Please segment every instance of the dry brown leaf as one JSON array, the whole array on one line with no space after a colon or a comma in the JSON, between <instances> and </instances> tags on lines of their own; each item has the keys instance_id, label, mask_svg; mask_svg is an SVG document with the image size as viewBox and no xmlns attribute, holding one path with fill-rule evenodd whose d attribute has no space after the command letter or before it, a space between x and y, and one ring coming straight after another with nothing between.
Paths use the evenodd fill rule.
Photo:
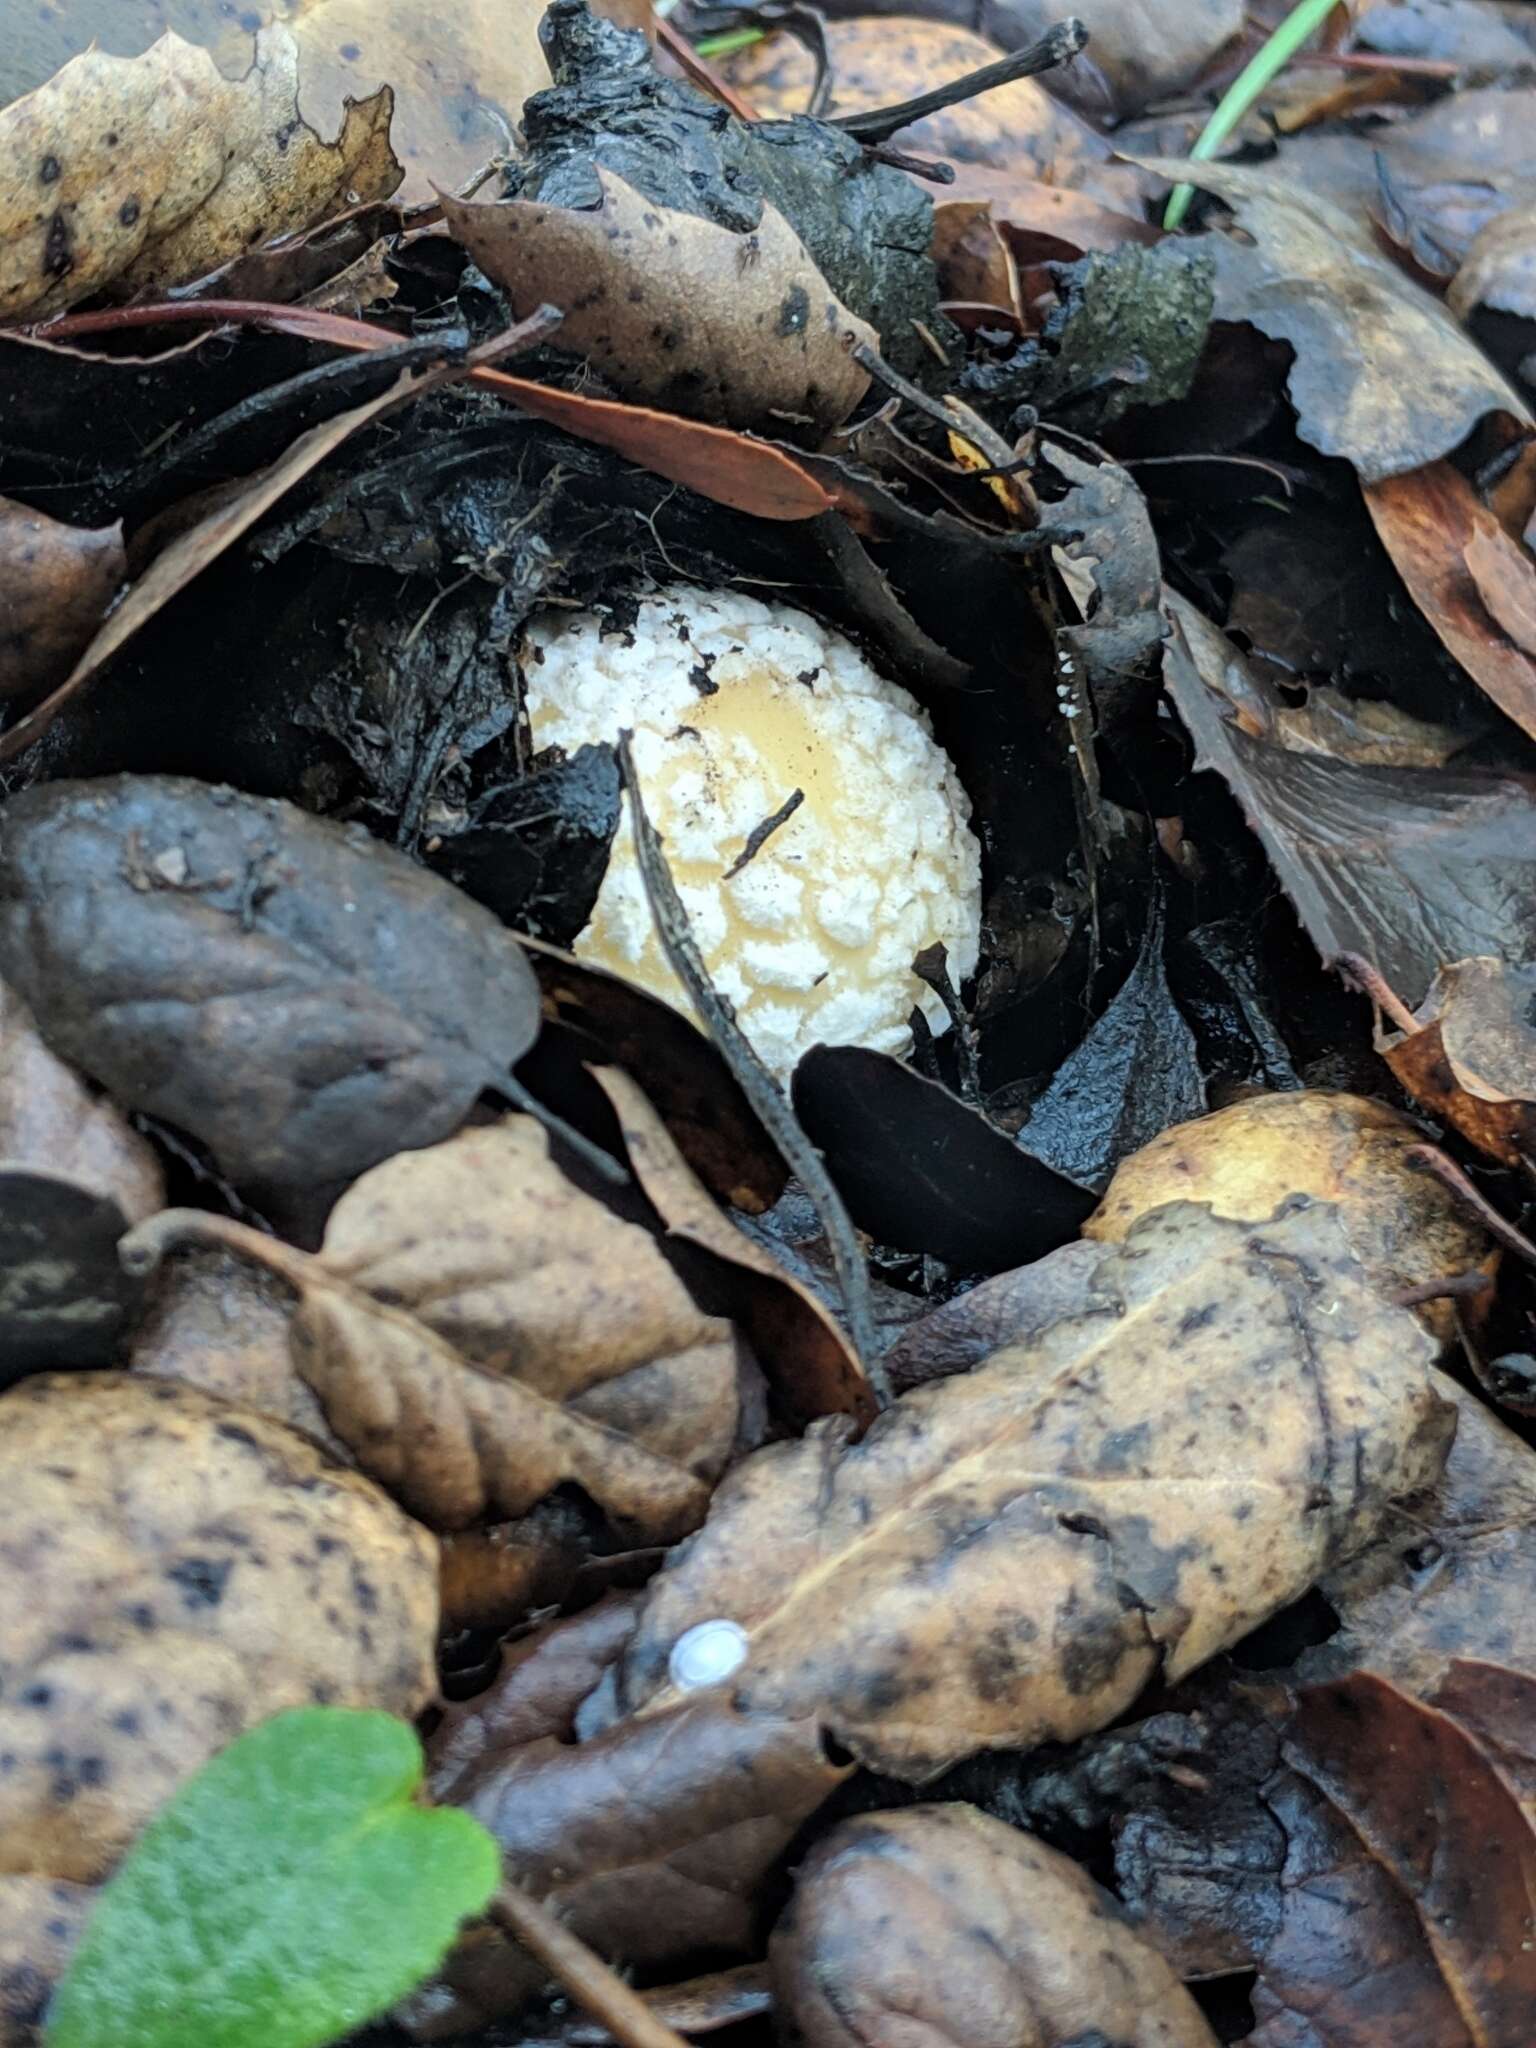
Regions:
<instances>
[{"instance_id":1,"label":"dry brown leaf","mask_svg":"<svg viewBox=\"0 0 1536 2048\"><path fill-rule=\"evenodd\" d=\"M1490 412L1529 422L1527 404L1441 303L1406 277L1375 245L1369 226L1317 193L1278 182L1269 166L1195 163L1173 158L1136 158L1145 169L1215 194L1230 206L1252 242L1217 233L1203 240L1215 263L1216 318L1246 322L1296 350L1287 381L1300 435L1320 451L1350 460L1365 485L1375 485L1446 457Z\"/></svg>"},{"instance_id":2,"label":"dry brown leaf","mask_svg":"<svg viewBox=\"0 0 1536 2048\"><path fill-rule=\"evenodd\" d=\"M309 226L348 205L388 196L400 182L400 167L388 146L392 96L384 89L362 105L349 105L338 141L326 144L298 117L298 47L286 29L273 27L257 36L255 62L242 80L225 79L208 53L169 33L139 58L120 58L89 49L0 116L0 319L37 319L103 290L158 292L202 275L258 241Z\"/></svg>"},{"instance_id":3,"label":"dry brown leaf","mask_svg":"<svg viewBox=\"0 0 1536 2048\"><path fill-rule=\"evenodd\" d=\"M1442 641L1498 708L1530 734L1536 737L1536 660L1527 646L1536 568L1461 474L1449 462L1436 462L1425 468L1377 483L1365 491L1366 503L1378 533L1414 601Z\"/></svg>"},{"instance_id":4,"label":"dry brown leaf","mask_svg":"<svg viewBox=\"0 0 1536 2048\"><path fill-rule=\"evenodd\" d=\"M598 167L603 205L589 211L518 200L483 205L443 199L447 225L483 270L507 292L519 319L550 302L565 314L556 345L577 351L624 396L732 427L761 426L777 418L832 428L850 413L870 381L849 353L855 342L879 347L875 331L840 304L784 216L765 204L759 226L747 235L653 204L622 179Z\"/></svg>"},{"instance_id":5,"label":"dry brown leaf","mask_svg":"<svg viewBox=\"0 0 1536 2048\"><path fill-rule=\"evenodd\" d=\"M1246 25L1241 0L1156 0L1083 0L1073 8L1089 30L1088 67L1110 86L1114 114L1122 118L1157 100L1181 93ZM983 0L982 23L1012 49L1037 39L1063 12L1055 0ZM1069 97L1074 89L1070 70L1064 85Z\"/></svg>"},{"instance_id":6,"label":"dry brown leaf","mask_svg":"<svg viewBox=\"0 0 1536 2048\"><path fill-rule=\"evenodd\" d=\"M119 1341L130 1294L115 1252L121 1232L152 1214L164 1200L164 1178L155 1152L110 1100L93 1092L78 1074L45 1046L29 1009L11 989L0 983L0 1386L47 1365L109 1364Z\"/></svg>"},{"instance_id":7,"label":"dry brown leaf","mask_svg":"<svg viewBox=\"0 0 1536 2048\"><path fill-rule=\"evenodd\" d=\"M164 1263L155 1276L147 1306L135 1330L128 1362L132 1371L161 1379L176 1380L252 1408L311 1436L345 1464L353 1461L330 1429L315 1393L294 1372L287 1336L293 1297L279 1278L226 1250L214 1248Z\"/></svg>"},{"instance_id":8,"label":"dry brown leaf","mask_svg":"<svg viewBox=\"0 0 1536 2048\"><path fill-rule=\"evenodd\" d=\"M1075 1861L969 1805L921 1806L847 1820L818 1843L798 1874L793 1901L772 1938L770 1950L779 2020L807 2048L851 2048L908 2037L955 2048L1056 2048L1099 2041L1120 2048L1216 2048L1216 2037L1167 1962Z\"/></svg>"},{"instance_id":9,"label":"dry brown leaf","mask_svg":"<svg viewBox=\"0 0 1536 2048\"><path fill-rule=\"evenodd\" d=\"M1441 971L1411 1022L1413 1028L1378 1033L1377 1047L1408 1093L1490 1156L1513 1168L1536 1154L1536 1033L1531 1024L1531 1007L1536 998L1536 970L1487 956L1452 963Z\"/></svg>"},{"instance_id":10,"label":"dry brown leaf","mask_svg":"<svg viewBox=\"0 0 1536 2048\"><path fill-rule=\"evenodd\" d=\"M1288 1195L1301 1194L1336 1205L1352 1252L1385 1300L1413 1287L1476 1269L1488 1256L1487 1236L1465 1215L1441 1182L1417 1170L1406 1154L1426 1141L1424 1132L1395 1111L1372 1099L1322 1090L1251 1096L1215 1113L1172 1127L1121 1163L1083 1235L1104 1242L1121 1242L1139 1218L1173 1199L1208 1203L1216 1216L1253 1221L1269 1216ZM1442 1336L1453 1327L1448 1303L1430 1303L1421 1313Z\"/></svg>"},{"instance_id":11,"label":"dry brown leaf","mask_svg":"<svg viewBox=\"0 0 1536 2048\"><path fill-rule=\"evenodd\" d=\"M989 203L983 199L944 200L933 208L933 254L942 300L991 305L1009 312L1022 325L1024 319L1018 265L993 219Z\"/></svg>"},{"instance_id":12,"label":"dry brown leaf","mask_svg":"<svg viewBox=\"0 0 1536 2048\"><path fill-rule=\"evenodd\" d=\"M1146 1216L1092 1273L1082 1307L974 1370L904 1395L853 1449L828 1425L747 1458L719 1489L707 1525L657 1577L619 1677L618 1703L654 1711L676 1699L668 1676L672 1647L696 1622L727 1617L747 1633L746 1659L727 1683L743 1712L817 1717L861 1761L919 1782L978 1749L1074 1739L1123 1711L1160 1667L1173 1680L1242 1635L1372 1536L1393 1500L1432 1480L1444 1459L1451 1417L1426 1377L1433 1343L1408 1312L1387 1306L1352 1253L1337 1209L1305 1203L1255 1227L1179 1203Z\"/></svg>"},{"instance_id":13,"label":"dry brown leaf","mask_svg":"<svg viewBox=\"0 0 1536 2048\"><path fill-rule=\"evenodd\" d=\"M1465 565L1488 612L1499 628L1527 655L1536 655L1536 560L1496 522L1486 525L1479 522L1463 550Z\"/></svg>"},{"instance_id":14,"label":"dry brown leaf","mask_svg":"<svg viewBox=\"0 0 1536 2048\"><path fill-rule=\"evenodd\" d=\"M0 1748L14 1759L0 1779L0 1872L97 1879L175 1788L239 1731L288 1706L316 1702L416 1713L435 1693L436 1544L366 1479L336 1467L315 1446L263 1416L183 1386L115 1374L36 1376L0 1398L0 1490L7 1507L0 1533Z\"/></svg>"},{"instance_id":15,"label":"dry brown leaf","mask_svg":"<svg viewBox=\"0 0 1536 2048\"><path fill-rule=\"evenodd\" d=\"M515 1115L371 1168L332 1210L320 1253L305 1254L239 1225L191 1211L166 1211L124 1240L124 1259L149 1268L175 1243L224 1243L283 1277L301 1297L288 1331L295 1366L358 1463L437 1529L523 1515L560 1485L576 1484L606 1513L616 1535L636 1543L669 1542L697 1524L734 1441L739 1407L736 1341L730 1325L698 1309L645 1229L621 1220L566 1178L549 1158L547 1136L532 1118Z\"/></svg>"},{"instance_id":16,"label":"dry brown leaf","mask_svg":"<svg viewBox=\"0 0 1536 2048\"><path fill-rule=\"evenodd\" d=\"M760 1887L801 1825L849 1775L847 1764L828 1761L816 1723L734 1712L716 1693L584 1740L576 1739L579 1700L617 1655L633 1625L633 1605L612 1601L547 1628L508 1655L491 1689L450 1712L428 1749L433 1796L465 1807L494 1833L518 1882L554 1907L567 1925L603 1954L628 1964L657 1964L700 1951L755 1951ZM435 1984L412 1997L403 2016L419 2037L459 2036L522 2004L542 1979L528 1955L487 1930L467 1935Z\"/></svg>"},{"instance_id":17,"label":"dry brown leaf","mask_svg":"<svg viewBox=\"0 0 1536 2048\"><path fill-rule=\"evenodd\" d=\"M0 498L0 699L54 684L66 673L95 632L127 571L120 524L95 530L72 527L7 498Z\"/></svg>"},{"instance_id":18,"label":"dry brown leaf","mask_svg":"<svg viewBox=\"0 0 1536 2048\"><path fill-rule=\"evenodd\" d=\"M790 1413L803 1422L832 1413L845 1413L864 1425L878 1412L872 1389L842 1329L816 1296L723 1217L674 1144L661 1117L632 1078L617 1068L604 1068L595 1077L613 1105L630 1161L640 1182L671 1235L710 1254L727 1265L734 1314L751 1339L757 1359Z\"/></svg>"}]
</instances>

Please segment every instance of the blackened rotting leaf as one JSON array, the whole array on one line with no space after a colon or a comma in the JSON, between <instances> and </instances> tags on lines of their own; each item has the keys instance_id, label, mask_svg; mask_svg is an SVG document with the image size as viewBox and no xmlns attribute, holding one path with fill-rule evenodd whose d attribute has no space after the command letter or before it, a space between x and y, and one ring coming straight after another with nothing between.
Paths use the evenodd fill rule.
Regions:
<instances>
[{"instance_id":1,"label":"blackened rotting leaf","mask_svg":"<svg viewBox=\"0 0 1536 2048\"><path fill-rule=\"evenodd\" d=\"M1234 918L1211 921L1188 932L1174 954L1180 1004L1195 1030L1205 1073L1252 1083L1272 1092L1296 1090L1303 1086L1289 1050L1271 1014L1263 969L1251 920Z\"/></svg>"},{"instance_id":2,"label":"blackened rotting leaf","mask_svg":"<svg viewBox=\"0 0 1536 2048\"><path fill-rule=\"evenodd\" d=\"M53 783L22 792L0 809L0 971L31 1007L47 1043L130 1105L200 1138L231 1178L252 1186L315 1188L355 1175L379 1160L449 1135L484 1088L495 1088L537 1035L538 990L517 941L489 912L361 831L310 817L293 806L173 777L115 777L92 783Z\"/></svg>"},{"instance_id":3,"label":"blackened rotting leaf","mask_svg":"<svg viewBox=\"0 0 1536 2048\"><path fill-rule=\"evenodd\" d=\"M857 1224L884 1242L933 1255L968 1272L998 1272L1040 1256L1071 1239L1094 1205L1088 1189L1037 1157L941 1085L885 1054L857 1047L815 1047L800 1061L792 1081L795 1110L808 1135L822 1152Z\"/></svg>"},{"instance_id":4,"label":"blackened rotting leaf","mask_svg":"<svg viewBox=\"0 0 1536 2048\"><path fill-rule=\"evenodd\" d=\"M521 780L495 783L479 794L458 830L441 833L428 852L430 863L508 923L557 945L570 946L588 921L601 884L620 811L620 779L611 747L589 744L567 759L553 759Z\"/></svg>"},{"instance_id":5,"label":"blackened rotting leaf","mask_svg":"<svg viewBox=\"0 0 1536 2048\"><path fill-rule=\"evenodd\" d=\"M1195 1039L1169 988L1164 962L1165 918L1160 904L1149 920L1139 955L1121 989L1078 1047L1062 1065L1032 1109L1020 1136L1031 1154L1081 1184L1102 1191L1117 1162L1171 1126L1203 1113L1207 1104Z\"/></svg>"},{"instance_id":6,"label":"blackened rotting leaf","mask_svg":"<svg viewBox=\"0 0 1536 2048\"><path fill-rule=\"evenodd\" d=\"M975 399L1024 402L1080 432L1098 433L1134 405L1156 405L1178 400L1189 392L1205 341L1213 304L1212 267L1208 254L1181 243L1166 242L1150 247L1130 243L1057 269L1060 300L1039 338L1026 340L1013 355L997 365L978 365L961 378L960 389Z\"/></svg>"},{"instance_id":7,"label":"blackened rotting leaf","mask_svg":"<svg viewBox=\"0 0 1536 2048\"><path fill-rule=\"evenodd\" d=\"M932 360L913 322L945 332L931 252L931 200L915 179L872 158L836 127L803 116L748 125L689 86L664 78L655 70L646 37L596 18L582 0L553 0L540 31L555 85L530 99L523 113L528 155L508 173L508 195L581 209L601 204L598 167L615 173L652 201L745 234L757 227L765 200L785 216L839 300L881 332L886 358L905 371Z\"/></svg>"}]
</instances>

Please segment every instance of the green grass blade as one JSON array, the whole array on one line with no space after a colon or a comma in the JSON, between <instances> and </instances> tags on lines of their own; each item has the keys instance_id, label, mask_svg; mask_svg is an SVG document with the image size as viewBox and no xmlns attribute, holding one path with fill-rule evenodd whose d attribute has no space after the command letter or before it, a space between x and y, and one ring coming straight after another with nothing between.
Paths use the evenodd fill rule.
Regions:
<instances>
[{"instance_id":1,"label":"green grass blade","mask_svg":"<svg viewBox=\"0 0 1536 2048\"><path fill-rule=\"evenodd\" d=\"M1340 0L1299 0L1288 16L1279 24L1223 95L1190 153L1190 161L1210 160L1277 74L1289 63L1332 11ZM1171 193L1164 213L1163 226L1171 231L1181 223L1195 191L1190 184L1179 184Z\"/></svg>"}]
</instances>

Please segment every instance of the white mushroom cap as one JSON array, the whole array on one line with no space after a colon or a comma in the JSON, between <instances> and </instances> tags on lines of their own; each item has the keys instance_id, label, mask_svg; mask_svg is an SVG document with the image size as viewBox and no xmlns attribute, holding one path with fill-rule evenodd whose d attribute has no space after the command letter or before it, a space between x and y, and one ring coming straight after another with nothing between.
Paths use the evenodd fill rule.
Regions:
<instances>
[{"instance_id":1,"label":"white mushroom cap","mask_svg":"<svg viewBox=\"0 0 1536 2048\"><path fill-rule=\"evenodd\" d=\"M876 672L852 644L798 609L677 583L641 601L634 625L619 631L600 613L547 611L530 624L521 651L529 723L536 748L614 741L630 727L637 773L710 976L766 1064L783 1076L812 1044L855 1044L897 1053L910 1047L910 1011L919 1007L937 1032L947 1024L941 1003L911 970L915 955L942 941L956 985L976 967L980 922L980 860L967 797L915 699ZM575 952L686 1008L686 997L659 947L636 858L626 802L605 879ZM734 875L728 873L757 829L800 790L804 799Z\"/></svg>"}]
</instances>

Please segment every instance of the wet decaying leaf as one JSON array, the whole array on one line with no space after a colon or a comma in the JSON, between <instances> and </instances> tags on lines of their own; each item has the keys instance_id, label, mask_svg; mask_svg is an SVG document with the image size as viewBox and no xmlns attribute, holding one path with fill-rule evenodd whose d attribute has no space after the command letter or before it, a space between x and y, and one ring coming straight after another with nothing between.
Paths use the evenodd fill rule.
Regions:
<instances>
[{"instance_id":1,"label":"wet decaying leaf","mask_svg":"<svg viewBox=\"0 0 1536 2048\"><path fill-rule=\"evenodd\" d=\"M1194 1036L1169 990L1163 956L1164 920L1160 907L1151 919L1132 971L1105 1011L1032 1106L1019 1137L1034 1155L1085 1186L1102 1188L1119 1162L1166 1130L1205 1109L1205 1091Z\"/></svg>"},{"instance_id":2,"label":"wet decaying leaf","mask_svg":"<svg viewBox=\"0 0 1536 2048\"><path fill-rule=\"evenodd\" d=\"M794 1901L773 1936L771 1952L778 2011L808 2048L843 2048L907 2031L958 2048L1017 2048L1018 2043L1114 2042L1128 2048L1215 2048L1215 2036L1164 1958L1129 1924L1119 1904L1068 1857L964 1804L923 1806L846 1821L819 1842L798 1875Z\"/></svg>"},{"instance_id":3,"label":"wet decaying leaf","mask_svg":"<svg viewBox=\"0 0 1536 2048\"><path fill-rule=\"evenodd\" d=\"M522 1516L560 1485L579 1485L629 1542L667 1542L696 1524L735 1439L739 1407L737 1345L729 1325L699 1310L644 1228L618 1218L559 1171L540 1125L516 1114L424 1150L402 1153L358 1179L332 1210L321 1251L313 1256L196 1211L165 1211L124 1241L124 1258L143 1271L177 1242L221 1241L273 1270L300 1294L288 1335L295 1366L357 1462L435 1528Z\"/></svg>"},{"instance_id":4,"label":"wet decaying leaf","mask_svg":"<svg viewBox=\"0 0 1536 2048\"><path fill-rule=\"evenodd\" d=\"M1536 1987L1536 1949L1529 1936L1536 1908L1536 1833L1531 1814L1496 1763L1458 1721L1373 1674L1363 1673L1304 1694L1283 1753L1293 1769L1324 1793L1411 1901L1430 1950L1466 2021L1470 2041L1514 2042L1528 2026ZM1471 1667L1462 1665L1452 1673L1476 1700Z\"/></svg>"},{"instance_id":5,"label":"wet decaying leaf","mask_svg":"<svg viewBox=\"0 0 1536 2048\"><path fill-rule=\"evenodd\" d=\"M462 821L435 835L429 857L433 866L520 931L569 947L588 921L602 881L620 814L620 781L612 748L586 745L567 758L541 765L513 781L492 781L477 796Z\"/></svg>"},{"instance_id":6,"label":"wet decaying leaf","mask_svg":"<svg viewBox=\"0 0 1536 2048\"><path fill-rule=\"evenodd\" d=\"M88 49L37 90L0 112L0 191L8 195L0 220L0 318L39 318L104 289L160 291L208 272L258 239L309 226L351 202L388 197L402 176L388 142L393 97L387 89L348 109L339 139L326 144L298 116L298 45L278 26L257 36L255 61L244 79L226 79L206 52L169 33L139 58L121 58Z\"/></svg>"},{"instance_id":7,"label":"wet decaying leaf","mask_svg":"<svg viewBox=\"0 0 1536 2048\"><path fill-rule=\"evenodd\" d=\"M485 272L505 287L519 319L551 302L565 314L558 338L625 396L735 428L805 420L818 434L843 421L870 382L850 353L856 343L878 348L876 331L837 302L794 231L771 204L765 204L755 228L743 236L693 213L677 213L645 198L623 179L598 167L599 207L576 209L521 199L483 205L444 199L444 214L454 234Z\"/></svg>"},{"instance_id":8,"label":"wet decaying leaf","mask_svg":"<svg viewBox=\"0 0 1536 2048\"><path fill-rule=\"evenodd\" d=\"M1264 1216L1293 1193L1336 1205L1348 1243L1383 1298L1475 1269L1488 1253L1488 1242L1480 1227L1466 1217L1442 1183L1416 1169L1407 1154L1426 1140L1423 1130L1381 1102L1341 1093L1306 1091L1247 1097L1211 1115L1167 1129L1120 1165L1097 1211L1083 1227L1085 1236L1104 1242L1121 1241L1137 1220L1170 1200L1208 1203L1216 1216L1250 1220ZM1433 1320L1445 1304L1429 1304L1424 1311Z\"/></svg>"},{"instance_id":9,"label":"wet decaying leaf","mask_svg":"<svg viewBox=\"0 0 1536 2048\"><path fill-rule=\"evenodd\" d=\"M800 1121L826 1160L856 1222L879 1240L946 1259L965 1271L997 1271L1046 1252L1068 1240L1092 1208L1092 1192L1018 1144L979 1110L889 1055L854 1047L815 1047L800 1060L793 1078L793 1101Z\"/></svg>"},{"instance_id":10,"label":"wet decaying leaf","mask_svg":"<svg viewBox=\"0 0 1536 2048\"><path fill-rule=\"evenodd\" d=\"M1214 263L1216 317L1226 321L1245 321L1296 349L1287 384L1301 436L1324 453L1348 459L1368 486L1449 455L1490 412L1528 420L1527 405L1445 308L1379 252L1367 226L1324 196L1279 182L1265 165L1189 164L1170 158L1138 158L1144 168L1171 179L1184 178L1230 205L1251 243L1218 234L1205 239Z\"/></svg>"},{"instance_id":11,"label":"wet decaying leaf","mask_svg":"<svg viewBox=\"0 0 1536 2048\"><path fill-rule=\"evenodd\" d=\"M10 760L30 747L48 728L58 714L156 614L235 544L263 515L350 436L412 395L408 379L402 377L394 386L364 404L338 414L298 437L279 458L238 485L213 493L210 506L166 543L111 611L58 686L0 737L0 761Z\"/></svg>"},{"instance_id":12,"label":"wet decaying leaf","mask_svg":"<svg viewBox=\"0 0 1536 2048\"><path fill-rule=\"evenodd\" d=\"M0 698L50 686L64 676L92 637L127 571L120 526L95 529L75 528L12 500L0 498Z\"/></svg>"},{"instance_id":13,"label":"wet decaying leaf","mask_svg":"<svg viewBox=\"0 0 1536 2048\"><path fill-rule=\"evenodd\" d=\"M0 1869L86 1882L100 1877L166 1795L235 1734L286 1706L315 1702L417 1712L435 1692L436 1544L366 1479L337 1467L313 1444L254 1412L172 1383L110 1374L37 1376L0 1398L6 1522L0 1533L0 1742L15 1761L0 1782Z\"/></svg>"},{"instance_id":14,"label":"wet decaying leaf","mask_svg":"<svg viewBox=\"0 0 1536 2048\"><path fill-rule=\"evenodd\" d=\"M866 1424L877 1413L873 1392L847 1337L816 1295L790 1275L760 1244L746 1237L721 1214L668 1135L665 1124L631 1077L613 1068L595 1075L616 1111L625 1148L640 1185L661 1216L670 1239L698 1248L727 1268L723 1289L773 1388L790 1414L802 1422L830 1413L845 1413Z\"/></svg>"},{"instance_id":15,"label":"wet decaying leaf","mask_svg":"<svg viewBox=\"0 0 1536 2048\"><path fill-rule=\"evenodd\" d=\"M616 175L655 205L700 217L742 236L757 230L765 203L781 213L838 301L882 335L886 355L898 368L913 369L932 359L913 322L943 331L931 252L931 199L907 174L868 159L850 135L804 117L746 125L691 88L657 73L645 38L593 18L583 0L551 0L541 34L555 85L531 100L523 116L528 155L509 172L509 195L549 206L587 208L601 203L600 170Z\"/></svg>"},{"instance_id":16,"label":"wet decaying leaf","mask_svg":"<svg viewBox=\"0 0 1536 2048\"><path fill-rule=\"evenodd\" d=\"M111 1362L134 1295L115 1253L123 1230L154 1212L164 1199L164 1178L156 1153L110 1102L97 1096L45 1046L27 1009L12 991L0 984L0 1387L46 1365L98 1365Z\"/></svg>"},{"instance_id":17,"label":"wet decaying leaf","mask_svg":"<svg viewBox=\"0 0 1536 2048\"><path fill-rule=\"evenodd\" d=\"M310 817L293 806L171 777L128 777L37 786L0 808L0 971L33 1010L48 1046L110 1089L116 1098L197 1136L235 1181L313 1188L347 1177L401 1149L444 1137L533 1041L538 1022L538 993L517 941L485 910L361 831Z\"/></svg>"},{"instance_id":18,"label":"wet decaying leaf","mask_svg":"<svg viewBox=\"0 0 1536 2048\"><path fill-rule=\"evenodd\" d=\"M1160 1665L1174 1679L1233 1641L1368 1539L1394 1500L1432 1480L1444 1459L1451 1417L1425 1376L1432 1346L1407 1311L1388 1308L1352 1255L1337 1211L1310 1203L1254 1226L1177 1203L1144 1218L1091 1275L1086 1302L1022 1347L1006 1347L979 1368L904 1396L853 1449L827 1428L748 1458L721 1487L704 1530L658 1576L620 1673L619 1699L632 1708L666 1705L671 1646L697 1620L728 1616L748 1633L748 1658L731 1679L732 1699L749 1712L816 1716L860 1759L919 1782L975 1750L1074 1738L1124 1710Z\"/></svg>"},{"instance_id":19,"label":"wet decaying leaf","mask_svg":"<svg viewBox=\"0 0 1536 2048\"><path fill-rule=\"evenodd\" d=\"M1421 1001L1443 963L1476 955L1524 958L1536 909L1536 784L1526 777L1473 770L1372 767L1297 752L1250 737L1231 716L1226 686L1258 689L1251 670L1228 639L1188 605L1168 599L1175 628L1165 650L1165 684L1198 750L1199 763L1215 768L1235 794L1323 958L1351 952L1369 960L1410 1007Z\"/></svg>"},{"instance_id":20,"label":"wet decaying leaf","mask_svg":"<svg viewBox=\"0 0 1536 2048\"><path fill-rule=\"evenodd\" d=\"M1522 1592L1536 1563L1536 1482L1527 1445L1477 1398L1443 1375L1435 1374L1438 1389L1459 1411L1455 1440L1440 1482L1390 1521L1378 1541L1322 1580L1322 1591L1342 1622L1337 1634L1305 1653L1296 1667L1299 1678L1328 1679L1364 1667L1428 1697L1443 1683L1452 1659L1475 1656L1536 1674L1536 1616Z\"/></svg>"},{"instance_id":21,"label":"wet decaying leaf","mask_svg":"<svg viewBox=\"0 0 1536 2048\"><path fill-rule=\"evenodd\" d=\"M510 1870L600 1952L632 1964L659 1963L697 1950L747 1952L756 1940L758 1886L800 1826L848 1775L847 1765L828 1761L815 1723L736 1713L717 1694L577 1741L577 1707L620 1651L634 1624L633 1602L609 1600L571 1620L557 1621L508 1654L491 1689L450 1712L429 1748L433 1794L467 1808L498 1836ZM404 2017L419 2038L452 2036L523 2003L541 1978L528 1957L487 1932L467 1936L436 1983L409 2000Z\"/></svg>"}]
</instances>

